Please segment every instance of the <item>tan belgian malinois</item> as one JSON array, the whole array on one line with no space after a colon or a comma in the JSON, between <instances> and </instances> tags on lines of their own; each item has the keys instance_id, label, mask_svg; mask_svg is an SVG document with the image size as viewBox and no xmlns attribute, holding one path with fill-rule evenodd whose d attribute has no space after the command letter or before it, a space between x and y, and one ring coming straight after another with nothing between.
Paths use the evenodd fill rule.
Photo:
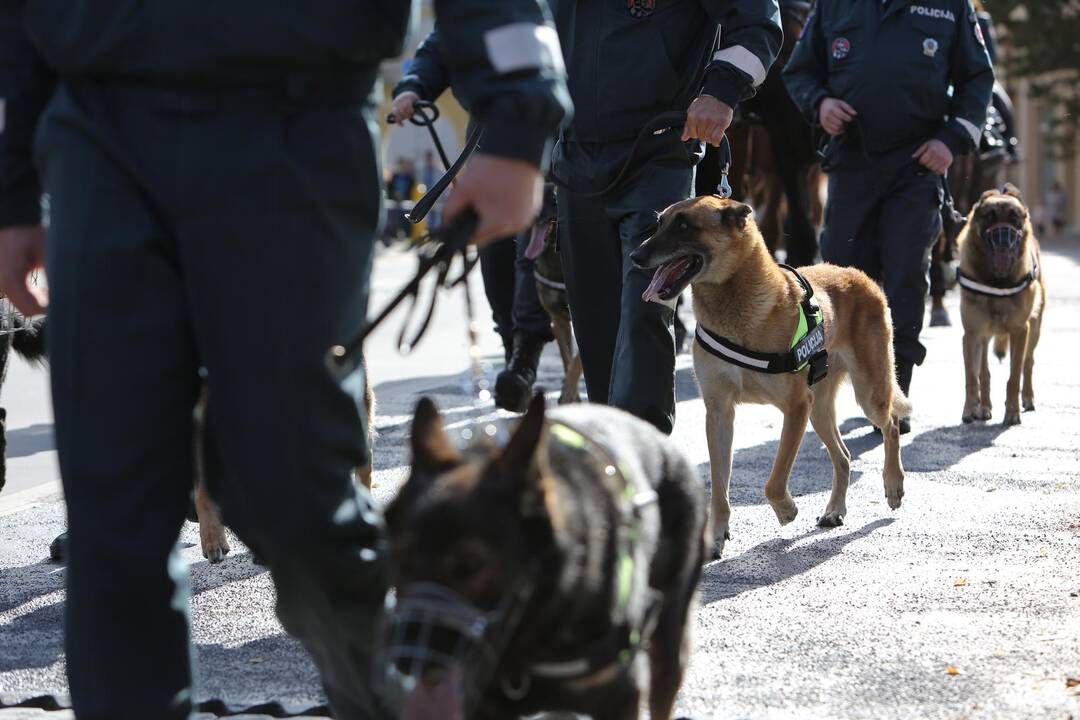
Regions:
<instances>
[{"instance_id":1,"label":"tan belgian malinois","mask_svg":"<svg viewBox=\"0 0 1080 720\"><path fill-rule=\"evenodd\" d=\"M1045 302L1045 288L1042 276L1040 248L1020 191L1009 183L1002 191L991 190L984 193L970 214L969 220L958 239L960 263L957 278L961 289L961 317L964 330L963 352L966 375L966 396L962 418L965 423L991 418L990 379L987 352L990 339L994 338L994 353L1003 360L1008 343L1010 357L1010 374L1006 391L1005 425L1021 423L1021 374L1023 381L1022 398L1024 411L1034 410L1032 379L1034 351L1039 339Z\"/></svg>"},{"instance_id":2,"label":"tan belgian malinois","mask_svg":"<svg viewBox=\"0 0 1080 720\"><path fill-rule=\"evenodd\" d=\"M829 453L834 469L832 492L819 526L841 526L845 517L850 457L836 424L835 395L845 377L851 378L858 402L873 424L882 430L885 445L884 488L889 507L898 508L904 495L898 421L910 413L910 405L895 380L890 316L885 295L869 277L855 269L821 265L796 270L779 266L769 253L747 205L710 196L679 202L661 213L657 232L631 255L641 268L658 268L643 299L668 302L692 284L694 311L698 324L693 363L707 411L706 428L711 465L715 557L719 557L729 533L730 507L728 492L731 470L735 407L740 403L772 404L784 412L784 422L776 458L764 493L782 525L794 520L798 509L788 490L788 479L809 419Z\"/></svg>"}]
</instances>

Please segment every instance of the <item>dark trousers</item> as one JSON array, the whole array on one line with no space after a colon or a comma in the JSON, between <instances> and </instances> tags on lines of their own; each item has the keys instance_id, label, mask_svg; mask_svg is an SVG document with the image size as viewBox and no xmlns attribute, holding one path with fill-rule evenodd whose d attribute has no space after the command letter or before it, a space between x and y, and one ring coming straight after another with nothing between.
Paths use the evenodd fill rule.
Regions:
<instances>
[{"instance_id":1,"label":"dark trousers","mask_svg":"<svg viewBox=\"0 0 1080 720\"><path fill-rule=\"evenodd\" d=\"M276 589L278 616L315 658L337 718L373 717L370 686L373 631L387 589L378 517L366 492L355 489L349 475L367 459L362 371L337 383L324 368L324 351L359 327L366 313L372 247L381 211L374 121L358 104L281 111L270 103L224 108L197 95L62 85L42 120L37 149L51 203L47 266L51 298L49 335L57 447L68 511L70 547L65 615L67 667L74 710L81 720L188 717L194 701L187 570L175 547L193 484L193 407L200 391L199 367L208 368L207 480L229 526L268 563Z\"/></svg>"},{"instance_id":2,"label":"dark trousers","mask_svg":"<svg viewBox=\"0 0 1080 720\"><path fill-rule=\"evenodd\" d=\"M672 431L675 414L674 378L675 354L671 306L642 301L641 297L651 280L652 272L635 269L628 256L655 230L656 212L691 195L696 159L672 131L643 143L644 166L612 197L596 198L558 188L558 222L559 244L575 336L579 346L589 401L616 406L648 421L667 434ZM560 177L576 188L601 188L611 180L626 157L630 143L596 145L561 141L556 150L555 168Z\"/></svg>"},{"instance_id":3,"label":"dark trousers","mask_svg":"<svg viewBox=\"0 0 1080 720\"><path fill-rule=\"evenodd\" d=\"M880 282L888 299L893 321L895 355L898 370L910 373L911 365L921 365L927 352L919 340L924 318L931 248L941 229L942 184L939 178L909 158L914 148L904 148L867 163L844 163L830 172L825 224L821 245L823 261L839 265L857 267Z\"/></svg>"},{"instance_id":4,"label":"dark trousers","mask_svg":"<svg viewBox=\"0 0 1080 720\"><path fill-rule=\"evenodd\" d=\"M523 256L524 244L516 242L515 238L506 238L491 243L479 251L485 294L491 308L496 331L507 341L517 332L551 340L550 319L540 304L533 274L533 262Z\"/></svg>"}]
</instances>

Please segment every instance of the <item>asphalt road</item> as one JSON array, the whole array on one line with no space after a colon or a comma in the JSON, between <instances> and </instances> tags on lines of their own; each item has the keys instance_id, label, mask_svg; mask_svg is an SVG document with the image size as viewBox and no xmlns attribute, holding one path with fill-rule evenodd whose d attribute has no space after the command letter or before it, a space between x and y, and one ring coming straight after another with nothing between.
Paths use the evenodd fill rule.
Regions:
<instances>
[{"instance_id":1,"label":"asphalt road","mask_svg":"<svg viewBox=\"0 0 1080 720\"><path fill-rule=\"evenodd\" d=\"M924 333L930 357L914 378L914 432L903 439L903 458L908 474L903 508L893 513L885 504L881 481L882 447L846 390L841 393L842 432L854 456L846 526L822 531L813 524L826 500L832 469L822 444L808 431L792 476L792 489L802 512L791 525L780 528L761 491L779 436L781 414L771 408L740 408L735 441L732 534L723 559L706 567L691 667L679 700L678 713L696 718L1080 718L1080 687L1068 687L1068 678L1080 678L1080 380L1076 355L1080 340L1080 241L1043 250L1050 300L1035 369L1036 407L1017 428L1001 426L1006 368L993 366L995 418L985 425L962 426L963 378L959 328L933 328ZM61 635L64 569L47 561L47 543L63 528L45 374L16 364L2 390L9 413L9 484L0 499L0 706L66 692ZM222 566L210 566L201 559L194 527L181 533L194 578L193 633L199 659L200 697L236 711L275 701L294 714L310 711L324 702L313 670L298 645L284 636L272 613L273 595L267 575L239 545ZM370 341L368 359L379 402L375 494L386 501L404 477L406 427L418 396L433 395L454 427L498 417L473 397L464 340L464 308L459 295L442 302L431 333L414 355L402 359L392 348L396 328L381 329ZM688 356L680 357L678 420L673 438L709 478L703 414ZM375 306L401 284L413 266L410 256L385 251L375 265ZM502 354L491 332L483 334L484 369L492 380ZM561 367L551 346L540 369L544 386L558 388ZM66 713L0 709L1 720L71 717ZM476 305L484 308L476 277ZM949 299L957 322L956 295Z\"/></svg>"}]
</instances>

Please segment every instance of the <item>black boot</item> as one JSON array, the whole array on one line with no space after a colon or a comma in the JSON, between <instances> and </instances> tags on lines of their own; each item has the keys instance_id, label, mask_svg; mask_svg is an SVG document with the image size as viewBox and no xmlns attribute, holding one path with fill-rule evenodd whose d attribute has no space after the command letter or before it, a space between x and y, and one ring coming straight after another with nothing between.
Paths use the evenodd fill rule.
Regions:
<instances>
[{"instance_id":1,"label":"black boot","mask_svg":"<svg viewBox=\"0 0 1080 720\"><path fill-rule=\"evenodd\" d=\"M497 407L516 412L523 412L532 396L539 361L546 339L517 332L514 337L513 351L505 369L496 378L494 398Z\"/></svg>"}]
</instances>

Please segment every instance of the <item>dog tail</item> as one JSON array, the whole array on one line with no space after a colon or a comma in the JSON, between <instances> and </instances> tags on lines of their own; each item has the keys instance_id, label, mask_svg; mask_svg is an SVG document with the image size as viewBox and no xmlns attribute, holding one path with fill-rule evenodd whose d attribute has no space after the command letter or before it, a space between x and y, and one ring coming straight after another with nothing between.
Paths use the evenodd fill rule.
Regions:
<instances>
[{"instance_id":1,"label":"dog tail","mask_svg":"<svg viewBox=\"0 0 1080 720\"><path fill-rule=\"evenodd\" d=\"M46 318L31 320L16 316L13 322L14 328L19 331L12 333L12 348L25 360L34 364L43 365L47 363L46 348Z\"/></svg>"},{"instance_id":2,"label":"dog tail","mask_svg":"<svg viewBox=\"0 0 1080 720\"><path fill-rule=\"evenodd\" d=\"M898 384L894 384L893 393L893 400L891 410L892 416L896 418L903 418L910 417L913 410L913 406L911 402L905 395Z\"/></svg>"},{"instance_id":3,"label":"dog tail","mask_svg":"<svg viewBox=\"0 0 1080 720\"><path fill-rule=\"evenodd\" d=\"M1003 361L1006 355L1008 336L1005 334L1001 334L994 337L993 352L999 361Z\"/></svg>"}]
</instances>

